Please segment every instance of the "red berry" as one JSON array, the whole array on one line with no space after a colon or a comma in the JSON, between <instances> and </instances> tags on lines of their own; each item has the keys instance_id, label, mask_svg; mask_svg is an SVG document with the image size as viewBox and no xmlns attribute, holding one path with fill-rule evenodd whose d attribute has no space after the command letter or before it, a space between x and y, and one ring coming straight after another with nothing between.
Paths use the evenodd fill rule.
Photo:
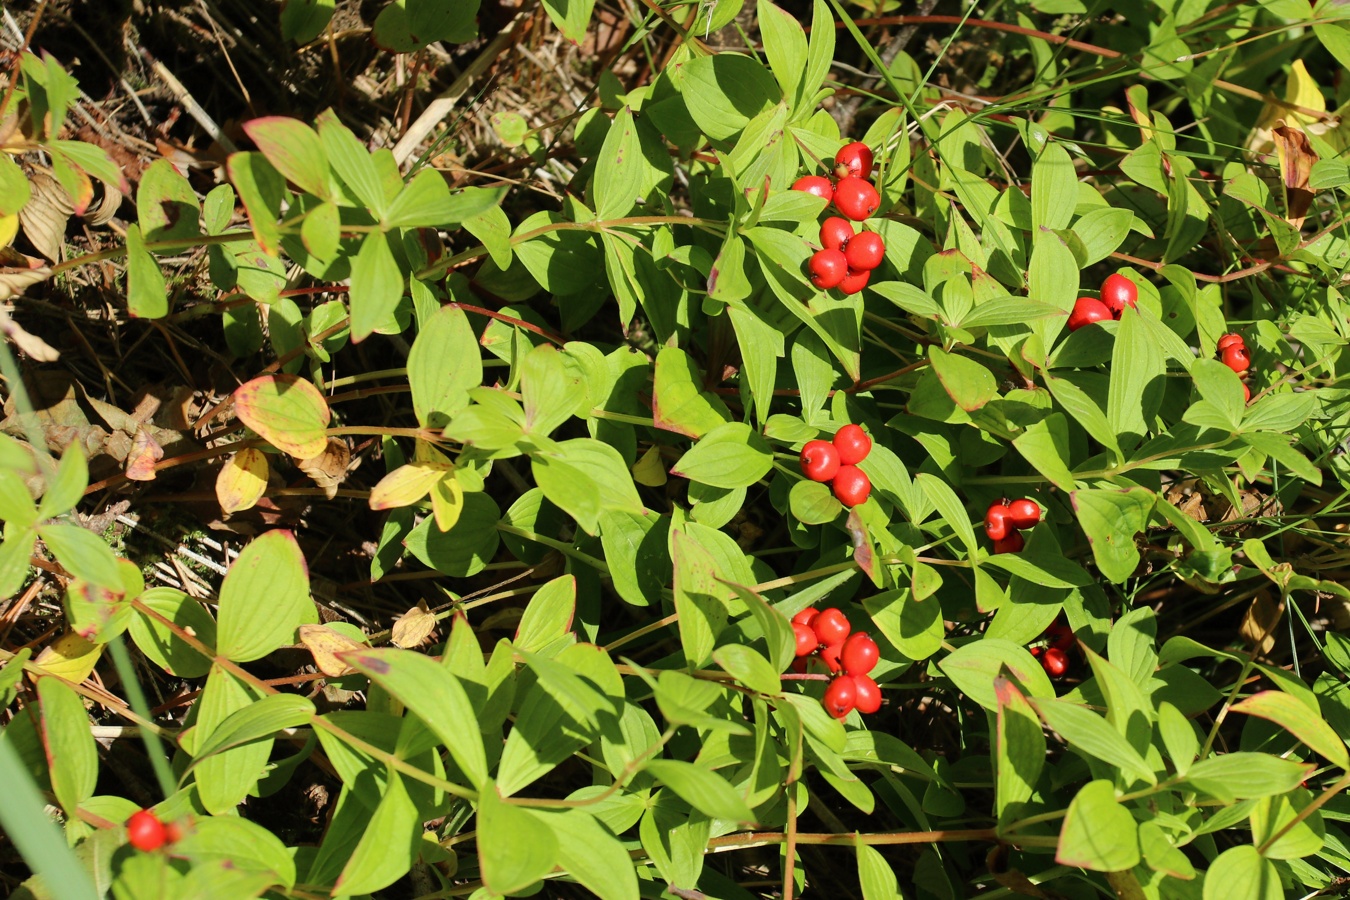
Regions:
<instances>
[{"instance_id":1,"label":"red berry","mask_svg":"<svg viewBox=\"0 0 1350 900\"><path fill-rule=\"evenodd\" d=\"M1056 621L1045 630L1043 637L1050 641L1053 646L1065 651L1075 643L1075 637L1073 630L1064 622Z\"/></svg>"},{"instance_id":2,"label":"red berry","mask_svg":"<svg viewBox=\"0 0 1350 900\"><path fill-rule=\"evenodd\" d=\"M1018 529L1028 529L1034 527L1041 519L1041 511L1038 505L1032 500L1024 498L1012 501L1007 508L1009 512L1009 519L1014 527Z\"/></svg>"},{"instance_id":3,"label":"red berry","mask_svg":"<svg viewBox=\"0 0 1350 900\"><path fill-rule=\"evenodd\" d=\"M835 497L844 505L851 508L865 503L870 494L871 486L870 479L862 470L850 465L841 466L833 481L833 489Z\"/></svg>"},{"instance_id":4,"label":"red berry","mask_svg":"<svg viewBox=\"0 0 1350 900\"><path fill-rule=\"evenodd\" d=\"M823 247L829 249L845 250L848 243L855 235L853 225L846 219L836 216L828 217L822 224L820 231L820 242Z\"/></svg>"},{"instance_id":5,"label":"red berry","mask_svg":"<svg viewBox=\"0 0 1350 900\"><path fill-rule=\"evenodd\" d=\"M860 177L850 176L839 180L834 189L834 205L843 215L856 221L864 220L877 210L880 204L880 197L875 187Z\"/></svg>"},{"instance_id":6,"label":"red berry","mask_svg":"<svg viewBox=\"0 0 1350 900\"><path fill-rule=\"evenodd\" d=\"M1088 325L1113 318L1111 311L1105 304L1096 299L1088 297L1080 297L1076 302L1068 318L1068 327L1071 332Z\"/></svg>"},{"instance_id":7,"label":"red berry","mask_svg":"<svg viewBox=\"0 0 1350 900\"><path fill-rule=\"evenodd\" d=\"M854 706L860 713L871 714L877 712L880 708L882 700L881 692L875 681L865 674L853 676L855 691Z\"/></svg>"},{"instance_id":8,"label":"red berry","mask_svg":"<svg viewBox=\"0 0 1350 900\"><path fill-rule=\"evenodd\" d=\"M991 540L997 541L1004 540L1008 535L1012 526L1008 520L1011 514L1009 506L999 503L994 503L988 508L985 519L985 525L986 533Z\"/></svg>"},{"instance_id":9,"label":"red berry","mask_svg":"<svg viewBox=\"0 0 1350 900\"><path fill-rule=\"evenodd\" d=\"M820 642L825 645L841 645L850 633L851 625L845 615L838 608L826 608L812 621L811 626Z\"/></svg>"},{"instance_id":10,"label":"red berry","mask_svg":"<svg viewBox=\"0 0 1350 900\"><path fill-rule=\"evenodd\" d=\"M842 670L841 656L843 645L843 641L822 645L820 649L820 657L830 672L834 674L839 674Z\"/></svg>"},{"instance_id":11,"label":"red berry","mask_svg":"<svg viewBox=\"0 0 1350 900\"><path fill-rule=\"evenodd\" d=\"M810 480L818 482L827 482L834 478L840 467L841 461L841 454L834 444L823 440L812 440L803 447L800 457L802 472Z\"/></svg>"},{"instance_id":12,"label":"red berry","mask_svg":"<svg viewBox=\"0 0 1350 900\"><path fill-rule=\"evenodd\" d=\"M1242 336L1237 333L1227 333L1218 340L1217 345L1217 350L1221 352L1231 346L1245 347L1245 342Z\"/></svg>"},{"instance_id":13,"label":"red berry","mask_svg":"<svg viewBox=\"0 0 1350 900\"><path fill-rule=\"evenodd\" d=\"M843 251L831 249L823 249L813 254L808 263L808 268L811 274L810 279L813 285L822 290L826 290L840 285L849 274L847 260Z\"/></svg>"},{"instance_id":14,"label":"red berry","mask_svg":"<svg viewBox=\"0 0 1350 900\"><path fill-rule=\"evenodd\" d=\"M802 191L824 199L828 205L834 195L834 189L829 179L822 176L806 176L797 180L792 186L793 190Z\"/></svg>"},{"instance_id":15,"label":"red berry","mask_svg":"<svg viewBox=\"0 0 1350 900\"><path fill-rule=\"evenodd\" d=\"M1111 274L1104 280L1101 290L1101 300L1110 310L1114 318L1119 318L1126 306L1133 308L1137 306L1138 288L1134 282L1120 274Z\"/></svg>"},{"instance_id":16,"label":"red berry","mask_svg":"<svg viewBox=\"0 0 1350 900\"><path fill-rule=\"evenodd\" d=\"M856 685L852 677L844 675L834 679L826 690L822 701L827 711L834 717L838 719L843 719L855 708L856 694Z\"/></svg>"},{"instance_id":17,"label":"red berry","mask_svg":"<svg viewBox=\"0 0 1350 900\"><path fill-rule=\"evenodd\" d=\"M835 174L841 178L849 176L865 179L870 176L874 160L874 155L868 146L861 142L853 142L846 145L835 155Z\"/></svg>"},{"instance_id":18,"label":"red berry","mask_svg":"<svg viewBox=\"0 0 1350 900\"><path fill-rule=\"evenodd\" d=\"M808 655L817 649L819 642L812 628L808 625L800 623L793 623L793 628L795 639L795 655L800 658Z\"/></svg>"},{"instance_id":19,"label":"red berry","mask_svg":"<svg viewBox=\"0 0 1350 900\"><path fill-rule=\"evenodd\" d=\"M849 241L845 254L850 270L857 271L869 271L878 267L884 259L885 246L881 235L874 232L861 232Z\"/></svg>"},{"instance_id":20,"label":"red berry","mask_svg":"<svg viewBox=\"0 0 1350 900\"><path fill-rule=\"evenodd\" d=\"M865 270L857 271L849 268L847 276L842 280L838 286L840 291L846 295L851 295L861 292L866 286L870 277L870 270Z\"/></svg>"},{"instance_id":21,"label":"red berry","mask_svg":"<svg viewBox=\"0 0 1350 900\"><path fill-rule=\"evenodd\" d=\"M879 659L879 648L875 641L865 632L851 634L845 641L840 658L845 672L851 676L866 675L876 666Z\"/></svg>"},{"instance_id":22,"label":"red berry","mask_svg":"<svg viewBox=\"0 0 1350 900\"><path fill-rule=\"evenodd\" d=\"M869 453L872 445L871 439L861 427L855 424L846 424L839 429L833 439L833 445L838 451L841 464L846 465L856 465L865 459Z\"/></svg>"},{"instance_id":23,"label":"red berry","mask_svg":"<svg viewBox=\"0 0 1350 900\"><path fill-rule=\"evenodd\" d=\"M1003 539L994 541L994 553L996 554L1020 552L1024 547L1024 540L1020 532L1016 531L1012 531Z\"/></svg>"},{"instance_id":24,"label":"red berry","mask_svg":"<svg viewBox=\"0 0 1350 900\"><path fill-rule=\"evenodd\" d=\"M808 669L808 660L802 656L793 660L791 667L794 672L798 674L805 674Z\"/></svg>"},{"instance_id":25,"label":"red berry","mask_svg":"<svg viewBox=\"0 0 1350 900\"><path fill-rule=\"evenodd\" d=\"M1244 404L1250 403L1251 399L1251 391L1249 387L1245 382L1242 385L1244 396Z\"/></svg>"},{"instance_id":26,"label":"red berry","mask_svg":"<svg viewBox=\"0 0 1350 900\"><path fill-rule=\"evenodd\" d=\"M1057 647L1051 647L1046 649L1041 659L1041 663L1045 671L1052 677L1060 677L1067 671L1069 663L1068 657L1065 651Z\"/></svg>"},{"instance_id":27,"label":"red berry","mask_svg":"<svg viewBox=\"0 0 1350 900\"><path fill-rule=\"evenodd\" d=\"M167 836L165 826L155 814L148 810L140 810L130 816L126 823L128 840L136 849L147 852L157 850L166 843Z\"/></svg>"},{"instance_id":28,"label":"red berry","mask_svg":"<svg viewBox=\"0 0 1350 900\"><path fill-rule=\"evenodd\" d=\"M1250 355L1245 347L1233 345L1226 348L1221 355L1221 361L1240 376L1250 369L1251 362Z\"/></svg>"},{"instance_id":29,"label":"red berry","mask_svg":"<svg viewBox=\"0 0 1350 900\"><path fill-rule=\"evenodd\" d=\"M791 619L792 624L804 624L810 626L817 615L819 615L819 611L813 607L807 607L794 615Z\"/></svg>"}]
</instances>

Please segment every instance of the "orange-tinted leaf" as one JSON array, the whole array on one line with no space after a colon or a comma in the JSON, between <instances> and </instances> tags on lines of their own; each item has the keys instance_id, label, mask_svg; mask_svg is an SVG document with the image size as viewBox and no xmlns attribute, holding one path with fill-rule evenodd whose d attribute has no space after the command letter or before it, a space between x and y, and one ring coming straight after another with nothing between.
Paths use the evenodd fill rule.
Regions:
<instances>
[{"instance_id":1,"label":"orange-tinted leaf","mask_svg":"<svg viewBox=\"0 0 1350 900\"><path fill-rule=\"evenodd\" d=\"M339 658L334 654L364 649L365 645L327 626L319 625L302 625L298 630L299 639L313 654L316 667L324 674L330 677L339 677L356 671L349 664Z\"/></svg>"},{"instance_id":2,"label":"orange-tinted leaf","mask_svg":"<svg viewBox=\"0 0 1350 900\"><path fill-rule=\"evenodd\" d=\"M223 511L227 515L252 508L263 495L267 486L269 467L265 453L253 448L247 448L236 453L221 469L216 482L216 495Z\"/></svg>"},{"instance_id":3,"label":"orange-tinted leaf","mask_svg":"<svg viewBox=\"0 0 1350 900\"><path fill-rule=\"evenodd\" d=\"M155 464L163 458L164 452L161 446L154 439L146 428L142 427L137 430L132 449L127 458L126 475L131 480L146 481L155 480Z\"/></svg>"},{"instance_id":4,"label":"orange-tinted leaf","mask_svg":"<svg viewBox=\"0 0 1350 900\"><path fill-rule=\"evenodd\" d=\"M252 120L244 124L243 128L269 162L287 179L307 192L326 199L329 194L329 166L322 142L314 131L298 120L279 116L270 116Z\"/></svg>"},{"instance_id":5,"label":"orange-tinted leaf","mask_svg":"<svg viewBox=\"0 0 1350 900\"><path fill-rule=\"evenodd\" d=\"M327 446L326 427L331 418L331 413L323 396L311 382L291 375L270 375L253 379L237 389L234 394L237 415L241 421L279 449L298 459L309 459L322 453Z\"/></svg>"}]
</instances>

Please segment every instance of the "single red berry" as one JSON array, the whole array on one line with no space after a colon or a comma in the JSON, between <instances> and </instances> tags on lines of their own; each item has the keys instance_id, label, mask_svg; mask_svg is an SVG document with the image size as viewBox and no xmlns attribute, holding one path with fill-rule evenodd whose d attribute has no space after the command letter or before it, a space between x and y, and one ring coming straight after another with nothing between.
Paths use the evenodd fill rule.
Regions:
<instances>
[{"instance_id":1,"label":"single red berry","mask_svg":"<svg viewBox=\"0 0 1350 900\"><path fill-rule=\"evenodd\" d=\"M823 248L845 251L849 242L855 235L853 225L846 219L836 216L831 216L822 223L820 231L820 242Z\"/></svg>"},{"instance_id":2,"label":"single red berry","mask_svg":"<svg viewBox=\"0 0 1350 900\"><path fill-rule=\"evenodd\" d=\"M823 440L812 440L803 447L800 457L802 473L811 480L818 482L827 482L834 478L841 464L841 454L834 444Z\"/></svg>"},{"instance_id":3,"label":"single red berry","mask_svg":"<svg viewBox=\"0 0 1350 900\"><path fill-rule=\"evenodd\" d=\"M1114 318L1119 318L1126 306L1133 308L1137 307L1138 288L1136 284L1125 276L1118 274L1111 274L1104 280L1101 290L1101 300L1110 310Z\"/></svg>"},{"instance_id":4,"label":"single red berry","mask_svg":"<svg viewBox=\"0 0 1350 900\"><path fill-rule=\"evenodd\" d=\"M795 639L795 656L800 657L807 656L816 650L819 645L819 641L810 625L799 623L793 623L793 628Z\"/></svg>"},{"instance_id":5,"label":"single red berry","mask_svg":"<svg viewBox=\"0 0 1350 900\"><path fill-rule=\"evenodd\" d=\"M1006 537L1001 540L994 540L994 553L996 554L1020 552L1024 547L1025 542L1020 532L1016 531L1011 531Z\"/></svg>"},{"instance_id":6,"label":"single red berry","mask_svg":"<svg viewBox=\"0 0 1350 900\"><path fill-rule=\"evenodd\" d=\"M1052 646L1065 650L1073 646L1075 639L1074 631L1067 623L1056 621L1045 630L1043 637L1050 641Z\"/></svg>"},{"instance_id":7,"label":"single red berry","mask_svg":"<svg viewBox=\"0 0 1350 900\"><path fill-rule=\"evenodd\" d=\"M838 719L843 719L855 708L856 694L856 685L853 678L845 674L834 679L825 691L822 701L827 711L834 717Z\"/></svg>"},{"instance_id":8,"label":"single red berry","mask_svg":"<svg viewBox=\"0 0 1350 900\"><path fill-rule=\"evenodd\" d=\"M845 641L841 655L841 662L846 673L853 676L866 675L872 671L879 659L879 648L875 641L865 632L858 632L851 635Z\"/></svg>"},{"instance_id":9,"label":"single red berry","mask_svg":"<svg viewBox=\"0 0 1350 900\"><path fill-rule=\"evenodd\" d=\"M827 290L840 285L850 274L845 254L841 250L823 249L813 254L808 263L811 283L821 290Z\"/></svg>"},{"instance_id":10,"label":"single red berry","mask_svg":"<svg viewBox=\"0 0 1350 900\"><path fill-rule=\"evenodd\" d=\"M872 441L865 431L859 426L855 424L846 424L839 429L835 435L832 442L834 447L838 450L841 464L846 465L856 465L865 459L869 453L872 446Z\"/></svg>"},{"instance_id":11,"label":"single red berry","mask_svg":"<svg viewBox=\"0 0 1350 900\"><path fill-rule=\"evenodd\" d=\"M871 714L879 711L882 701L882 694L876 682L867 675L854 675L853 678L855 686L854 706L860 713Z\"/></svg>"},{"instance_id":12,"label":"single red berry","mask_svg":"<svg viewBox=\"0 0 1350 900\"><path fill-rule=\"evenodd\" d=\"M147 852L157 850L165 844L167 836L165 826L155 814L148 810L139 810L128 818L126 824L128 840L136 849Z\"/></svg>"},{"instance_id":13,"label":"single red berry","mask_svg":"<svg viewBox=\"0 0 1350 900\"><path fill-rule=\"evenodd\" d=\"M1009 519L1011 515L1010 507L1001 503L994 503L988 508L984 522L987 536L992 540L997 541L1004 540L1012 529Z\"/></svg>"},{"instance_id":14,"label":"single red berry","mask_svg":"<svg viewBox=\"0 0 1350 900\"><path fill-rule=\"evenodd\" d=\"M834 189L834 206L845 216L857 222L869 218L880 206L880 195L874 186L860 177L850 176L839 180Z\"/></svg>"},{"instance_id":15,"label":"single red berry","mask_svg":"<svg viewBox=\"0 0 1350 900\"><path fill-rule=\"evenodd\" d=\"M802 656L793 660L791 668L796 674L805 674L808 670L808 660Z\"/></svg>"},{"instance_id":16,"label":"single red berry","mask_svg":"<svg viewBox=\"0 0 1350 900\"><path fill-rule=\"evenodd\" d=\"M1051 647L1046 649L1041 659L1041 663L1045 671L1051 676L1056 678L1065 674L1069 665L1069 660L1066 652L1058 647Z\"/></svg>"},{"instance_id":17,"label":"single red berry","mask_svg":"<svg viewBox=\"0 0 1350 900\"><path fill-rule=\"evenodd\" d=\"M810 626L815 618L819 615L819 610L813 607L808 607L798 612L790 619L793 624L801 623Z\"/></svg>"},{"instance_id":18,"label":"single red berry","mask_svg":"<svg viewBox=\"0 0 1350 900\"><path fill-rule=\"evenodd\" d=\"M1221 362L1239 375L1246 373L1250 368L1251 362L1250 355L1246 348L1241 346L1230 346L1221 353Z\"/></svg>"},{"instance_id":19,"label":"single red berry","mask_svg":"<svg viewBox=\"0 0 1350 900\"><path fill-rule=\"evenodd\" d=\"M1014 527L1018 529L1028 529L1034 527L1041 519L1041 511L1039 506L1032 500L1024 498L1012 501L1008 506L1009 519Z\"/></svg>"},{"instance_id":20,"label":"single red berry","mask_svg":"<svg viewBox=\"0 0 1350 900\"><path fill-rule=\"evenodd\" d=\"M1113 318L1111 311L1105 304L1096 299L1088 297L1080 297L1076 302L1068 318L1068 327L1072 332L1091 324Z\"/></svg>"},{"instance_id":21,"label":"single red berry","mask_svg":"<svg viewBox=\"0 0 1350 900\"><path fill-rule=\"evenodd\" d=\"M835 155L835 174L841 179L849 176L865 179L870 177L874 159L874 155L868 146L861 142L853 142L846 145Z\"/></svg>"},{"instance_id":22,"label":"single red berry","mask_svg":"<svg viewBox=\"0 0 1350 900\"><path fill-rule=\"evenodd\" d=\"M793 190L802 191L824 199L828 205L834 197L834 188L828 178L821 176L806 176L797 180L792 186Z\"/></svg>"},{"instance_id":23,"label":"single red berry","mask_svg":"<svg viewBox=\"0 0 1350 900\"><path fill-rule=\"evenodd\" d=\"M840 283L838 287L841 292L846 295L852 295L861 292L866 286L870 277L870 270L857 270L849 269L846 277Z\"/></svg>"},{"instance_id":24,"label":"single red berry","mask_svg":"<svg viewBox=\"0 0 1350 900\"><path fill-rule=\"evenodd\" d=\"M1251 391L1249 386L1244 382L1242 385L1244 396L1244 404L1250 403L1251 399Z\"/></svg>"},{"instance_id":25,"label":"single red berry","mask_svg":"<svg viewBox=\"0 0 1350 900\"><path fill-rule=\"evenodd\" d=\"M1245 342L1242 336L1237 333L1227 333L1220 338L1217 343L1217 351L1221 352L1231 346L1245 347Z\"/></svg>"},{"instance_id":26,"label":"single red berry","mask_svg":"<svg viewBox=\"0 0 1350 900\"><path fill-rule=\"evenodd\" d=\"M843 646L843 640L835 643L825 644L820 647L820 658L825 664L830 673L837 674L842 671L841 655Z\"/></svg>"},{"instance_id":27,"label":"single red berry","mask_svg":"<svg viewBox=\"0 0 1350 900\"><path fill-rule=\"evenodd\" d=\"M875 232L864 231L856 235L849 243L845 253L849 268L854 271L870 271L878 267L884 259L885 246L881 235Z\"/></svg>"},{"instance_id":28,"label":"single red berry","mask_svg":"<svg viewBox=\"0 0 1350 900\"><path fill-rule=\"evenodd\" d=\"M871 483L866 473L852 465L841 466L833 481L833 492L837 500L847 507L855 507L865 502L870 495Z\"/></svg>"},{"instance_id":29,"label":"single red berry","mask_svg":"<svg viewBox=\"0 0 1350 900\"><path fill-rule=\"evenodd\" d=\"M851 625L845 615L838 608L826 608L810 624L821 644L826 645L827 649L831 645L841 645L850 633Z\"/></svg>"}]
</instances>

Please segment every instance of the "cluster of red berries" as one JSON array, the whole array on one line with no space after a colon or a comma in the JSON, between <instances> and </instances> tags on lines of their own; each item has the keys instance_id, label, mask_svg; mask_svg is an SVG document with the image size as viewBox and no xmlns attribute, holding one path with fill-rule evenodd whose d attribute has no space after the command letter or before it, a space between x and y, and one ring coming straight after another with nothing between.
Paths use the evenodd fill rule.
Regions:
<instances>
[{"instance_id":1,"label":"cluster of red berries","mask_svg":"<svg viewBox=\"0 0 1350 900\"><path fill-rule=\"evenodd\" d=\"M806 657L816 653L834 676L821 699L825 708L834 717L844 719L854 708L865 714L875 713L881 707L881 696L878 684L869 676L879 660L879 646L866 632L851 633L851 625L845 615L836 607L819 611L808 607L792 617L798 662L804 662Z\"/></svg>"},{"instance_id":2,"label":"cluster of red berries","mask_svg":"<svg viewBox=\"0 0 1350 900\"><path fill-rule=\"evenodd\" d=\"M800 455L801 468L805 477L816 482L831 483L834 495L842 504L851 508L867 501L871 488L870 478L856 465L866 459L873 442L862 428L854 424L848 424L839 429L832 441L814 440L805 444Z\"/></svg>"},{"instance_id":3,"label":"cluster of red berries","mask_svg":"<svg viewBox=\"0 0 1350 900\"><path fill-rule=\"evenodd\" d=\"M1085 326L1101 321L1120 318L1125 307L1137 307L1138 286L1124 275L1112 274L1105 279L1100 290L1100 299L1085 297L1078 298L1068 318L1068 328L1073 332Z\"/></svg>"},{"instance_id":4,"label":"cluster of red berries","mask_svg":"<svg viewBox=\"0 0 1350 900\"><path fill-rule=\"evenodd\" d=\"M862 142L852 142L841 149L835 156L835 183L825 176L805 176L794 183L793 189L813 194L831 203L845 218L834 216L825 220L820 231L821 249L812 256L808 264L811 282L822 291L837 287L845 294L859 293L868 283L870 272L882 263L885 249L881 236L874 232L855 233L851 221L864 221L879 207L880 194L869 181L874 159L872 151Z\"/></svg>"},{"instance_id":5,"label":"cluster of red berries","mask_svg":"<svg viewBox=\"0 0 1350 900\"><path fill-rule=\"evenodd\" d=\"M1228 333L1219 339L1217 346L1220 360L1241 378L1245 378L1251 367L1251 358L1242 336L1237 333ZM1249 386L1244 381L1242 385L1244 394L1244 402L1251 402L1251 392Z\"/></svg>"},{"instance_id":6,"label":"cluster of red berries","mask_svg":"<svg viewBox=\"0 0 1350 900\"><path fill-rule=\"evenodd\" d=\"M146 852L151 852L176 841L180 836L178 827L172 823L165 824L151 810L143 809L132 814L125 823L129 843L137 849Z\"/></svg>"},{"instance_id":7,"label":"cluster of red berries","mask_svg":"<svg viewBox=\"0 0 1350 900\"><path fill-rule=\"evenodd\" d=\"M995 554L1021 551L1025 545L1021 530L1033 528L1041 519L1041 510L1034 500L1023 498L1009 502L1005 499L993 503L988 507L984 523L987 536L993 541Z\"/></svg>"},{"instance_id":8,"label":"cluster of red berries","mask_svg":"<svg viewBox=\"0 0 1350 900\"><path fill-rule=\"evenodd\" d=\"M1072 630L1065 622L1056 621L1047 628L1040 638L1044 643L1032 647L1030 653L1039 660L1045 672L1053 678L1060 678L1067 672L1069 665L1068 651L1073 647L1076 639Z\"/></svg>"}]
</instances>

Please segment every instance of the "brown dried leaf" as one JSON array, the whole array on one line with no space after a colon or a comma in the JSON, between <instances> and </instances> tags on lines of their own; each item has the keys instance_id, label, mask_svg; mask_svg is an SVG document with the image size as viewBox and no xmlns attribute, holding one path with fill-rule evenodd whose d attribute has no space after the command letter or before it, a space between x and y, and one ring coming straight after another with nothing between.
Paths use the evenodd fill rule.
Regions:
<instances>
[{"instance_id":1,"label":"brown dried leaf","mask_svg":"<svg viewBox=\"0 0 1350 900\"><path fill-rule=\"evenodd\" d=\"M1286 198L1286 219L1296 228L1301 227L1314 195L1307 187L1312 167L1318 160L1318 156L1313 150L1306 134L1301 130L1282 125L1272 129L1272 137L1277 151Z\"/></svg>"},{"instance_id":2,"label":"brown dried leaf","mask_svg":"<svg viewBox=\"0 0 1350 900\"><path fill-rule=\"evenodd\" d=\"M30 200L19 213L25 234L34 247L48 260L55 262L61 260L67 222L75 209L68 194L56 179L42 170L32 168L29 179L32 193Z\"/></svg>"},{"instance_id":3,"label":"brown dried leaf","mask_svg":"<svg viewBox=\"0 0 1350 900\"><path fill-rule=\"evenodd\" d=\"M328 499L333 499L336 495L339 485L346 479L351 456L350 448L345 441L335 437L329 437L324 451L316 456L297 461L298 467L314 481L316 485L323 489Z\"/></svg>"},{"instance_id":4,"label":"brown dried leaf","mask_svg":"<svg viewBox=\"0 0 1350 900\"><path fill-rule=\"evenodd\" d=\"M356 671L336 654L363 649L364 645L341 633L327 626L310 624L299 626L298 633L300 640L313 654L316 667L324 674L330 677L339 677Z\"/></svg>"},{"instance_id":5,"label":"brown dried leaf","mask_svg":"<svg viewBox=\"0 0 1350 900\"><path fill-rule=\"evenodd\" d=\"M1262 591L1253 600L1245 615L1240 628L1241 636L1252 648L1256 655L1265 656L1274 648L1276 639L1274 633L1281 621L1285 605L1276 599L1271 591Z\"/></svg>"},{"instance_id":6,"label":"brown dried leaf","mask_svg":"<svg viewBox=\"0 0 1350 900\"><path fill-rule=\"evenodd\" d=\"M391 628L391 642L397 646L405 649L417 647L426 641L436 629L437 619L423 600L400 616Z\"/></svg>"},{"instance_id":7,"label":"brown dried leaf","mask_svg":"<svg viewBox=\"0 0 1350 900\"><path fill-rule=\"evenodd\" d=\"M14 255L25 261L25 265L15 266L6 264L10 260L0 260L0 302L8 300L23 293L28 287L46 280L51 277L52 271L39 260L31 260L16 253Z\"/></svg>"},{"instance_id":8,"label":"brown dried leaf","mask_svg":"<svg viewBox=\"0 0 1350 900\"><path fill-rule=\"evenodd\" d=\"M148 481L156 479L155 464L163 458L164 450L145 427L137 429L133 442L131 451L127 458L126 476L131 480Z\"/></svg>"}]
</instances>

